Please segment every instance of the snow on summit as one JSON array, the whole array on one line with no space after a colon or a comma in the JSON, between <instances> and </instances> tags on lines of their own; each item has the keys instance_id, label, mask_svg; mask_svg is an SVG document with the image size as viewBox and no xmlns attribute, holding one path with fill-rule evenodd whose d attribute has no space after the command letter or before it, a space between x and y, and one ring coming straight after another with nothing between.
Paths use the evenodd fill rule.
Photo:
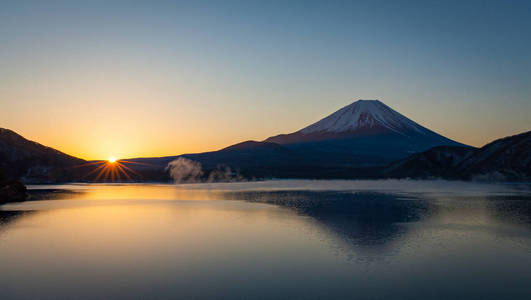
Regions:
<instances>
[{"instance_id":1,"label":"snow on summit","mask_svg":"<svg viewBox=\"0 0 531 300\"><path fill-rule=\"evenodd\" d=\"M389 130L403 134L413 131L424 134L430 131L397 112L378 100L358 100L348 105L317 122L298 131L303 134L322 133L337 133L379 129L382 130Z\"/></svg>"},{"instance_id":2,"label":"snow on summit","mask_svg":"<svg viewBox=\"0 0 531 300\"><path fill-rule=\"evenodd\" d=\"M337 144L339 148L345 149L349 147L359 152L361 148L373 151L383 151L408 154L425 150L435 146L448 145L464 146L424 127L404 116L378 100L358 100L346 106L324 118L296 132L269 137L265 141L284 145L289 144L314 143L320 143L318 146L314 144L310 147L330 148L326 144ZM395 147L391 151L390 147Z\"/></svg>"}]
</instances>

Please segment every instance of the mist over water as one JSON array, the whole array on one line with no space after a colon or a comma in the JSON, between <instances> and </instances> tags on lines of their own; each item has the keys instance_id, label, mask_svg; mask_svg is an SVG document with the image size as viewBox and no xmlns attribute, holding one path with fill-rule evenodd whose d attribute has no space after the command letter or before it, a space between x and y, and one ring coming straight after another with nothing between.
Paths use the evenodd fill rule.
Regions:
<instances>
[{"instance_id":1,"label":"mist over water","mask_svg":"<svg viewBox=\"0 0 531 300\"><path fill-rule=\"evenodd\" d=\"M289 180L246 182L185 183L190 177L184 176L180 184L89 184L30 187L35 200L0 206L0 294L1 299L24 298L54 299L59 298L324 298L490 299L524 299L528 294L531 277L531 186L527 184L494 184L436 181L407 181Z\"/></svg>"},{"instance_id":2,"label":"mist over water","mask_svg":"<svg viewBox=\"0 0 531 300\"><path fill-rule=\"evenodd\" d=\"M171 176L175 183L181 183L200 182L201 178L203 175L203 171L200 163L181 157L171 162L169 162L165 170L169 172Z\"/></svg>"},{"instance_id":3,"label":"mist over water","mask_svg":"<svg viewBox=\"0 0 531 300\"><path fill-rule=\"evenodd\" d=\"M243 177L239 173L234 171L228 166L222 165L218 165L216 169L209 171L207 178L204 177L205 173L202 168L201 163L182 157L180 157L170 162L164 170L168 171L175 184L190 183L199 183L204 182L208 183L219 182L228 182L245 181Z\"/></svg>"},{"instance_id":4,"label":"mist over water","mask_svg":"<svg viewBox=\"0 0 531 300\"><path fill-rule=\"evenodd\" d=\"M201 184L182 184L177 187L182 189L203 190L238 191L244 191L248 190L255 191L336 191L375 191L383 193L397 193L412 194L419 193L425 196L450 195L471 196L475 195L494 194L528 195L531 191L531 185L527 183L499 183L477 182L454 181L442 180L417 180L399 179L377 180L296 180L289 179L285 180L272 180L241 182L209 182Z\"/></svg>"}]
</instances>

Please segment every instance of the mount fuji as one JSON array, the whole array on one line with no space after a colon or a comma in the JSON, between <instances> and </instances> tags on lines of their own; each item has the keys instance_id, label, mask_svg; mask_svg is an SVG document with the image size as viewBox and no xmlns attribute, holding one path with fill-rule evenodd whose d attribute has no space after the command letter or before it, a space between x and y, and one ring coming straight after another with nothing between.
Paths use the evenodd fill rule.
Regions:
<instances>
[{"instance_id":1,"label":"mount fuji","mask_svg":"<svg viewBox=\"0 0 531 300\"><path fill-rule=\"evenodd\" d=\"M420 125L404 116L378 100L358 100L344 107L319 121L291 134L283 134L271 137L264 141L273 142L280 144L290 144L308 142L369 136L379 136L394 135L403 137L413 144L434 144L429 146L442 145L463 145L438 134Z\"/></svg>"},{"instance_id":2,"label":"mount fuji","mask_svg":"<svg viewBox=\"0 0 531 300\"><path fill-rule=\"evenodd\" d=\"M268 138L265 142L276 143L295 150L311 153L318 160L318 155L333 154L332 161L337 160L338 163L344 163L355 162L359 165L374 165L383 164L393 160L437 146L466 146L438 134L420 125L404 116L378 100L358 100L344 107L319 121L293 133L279 135Z\"/></svg>"}]
</instances>

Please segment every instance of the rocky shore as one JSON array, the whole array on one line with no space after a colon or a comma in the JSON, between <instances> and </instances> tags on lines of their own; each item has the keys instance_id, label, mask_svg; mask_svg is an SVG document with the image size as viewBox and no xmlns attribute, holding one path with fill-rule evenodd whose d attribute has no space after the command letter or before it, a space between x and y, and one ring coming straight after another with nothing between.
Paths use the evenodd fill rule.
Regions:
<instances>
[{"instance_id":1,"label":"rocky shore","mask_svg":"<svg viewBox=\"0 0 531 300\"><path fill-rule=\"evenodd\" d=\"M27 190L25 186L20 182L16 180L5 180L0 182L0 205L9 202L15 202L22 201L26 200L27 196Z\"/></svg>"}]
</instances>

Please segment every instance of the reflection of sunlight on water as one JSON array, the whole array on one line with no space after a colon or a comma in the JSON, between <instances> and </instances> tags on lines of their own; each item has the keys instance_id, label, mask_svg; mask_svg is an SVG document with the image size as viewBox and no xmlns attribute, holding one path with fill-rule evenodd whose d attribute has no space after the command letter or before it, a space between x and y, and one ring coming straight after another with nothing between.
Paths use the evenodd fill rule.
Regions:
<instances>
[{"instance_id":1,"label":"reflection of sunlight on water","mask_svg":"<svg viewBox=\"0 0 531 300\"><path fill-rule=\"evenodd\" d=\"M215 199L210 190L195 191L176 189L174 185L166 184L74 184L64 186L45 185L29 186L29 190L36 189L53 189L57 188L74 190L80 192L71 199L89 199L94 200L117 199L172 199L195 200L210 200Z\"/></svg>"},{"instance_id":2,"label":"reflection of sunlight on water","mask_svg":"<svg viewBox=\"0 0 531 300\"><path fill-rule=\"evenodd\" d=\"M19 221L18 226L25 227L30 226L35 230L29 230L22 234L17 234L9 238L17 238L16 243L23 249L35 249L36 243L41 243L40 249L62 245L53 253L39 252L32 255L66 255L70 252L88 258L106 257L112 260L131 255L142 261L157 256L157 251L165 251L172 249L174 255L187 251L199 251L213 241L230 240L236 230L252 244L257 237L255 233L261 233L264 229L258 226L243 227L240 223L261 224L267 214L267 209L242 205L233 205L228 208L224 207L215 208L199 206L136 205L127 207L110 205L64 209L42 212ZM45 236L37 236L43 229L50 233ZM276 231L271 234L281 234L281 230L272 228L267 229Z\"/></svg>"},{"instance_id":3,"label":"reflection of sunlight on water","mask_svg":"<svg viewBox=\"0 0 531 300\"><path fill-rule=\"evenodd\" d=\"M124 278L133 285L122 292L141 287L152 281L169 280L175 281L169 290L158 290L163 294L180 288L185 295L188 280L206 283L208 276L229 283L242 282L262 272L290 272L291 268L301 269L307 260L335 263L336 256L328 256L329 247L321 242L327 237L320 229L291 211L267 205L234 201L216 201L206 205L200 202L182 204L155 202L155 204L90 206L45 210L17 220L0 237L0 262L4 270L10 270L7 277L0 274L0 287L10 286L25 292L28 286L39 286L39 282L46 277L47 286L55 286L56 290L46 291L52 295L68 295L81 289L88 295L117 284ZM99 289L90 289L95 283Z\"/></svg>"},{"instance_id":4,"label":"reflection of sunlight on water","mask_svg":"<svg viewBox=\"0 0 531 300\"><path fill-rule=\"evenodd\" d=\"M531 276L526 267L531 261L531 204L528 189L509 185L493 185L446 182L374 181L287 181L269 182L171 185L149 184L81 184L57 186L33 186L32 189L71 189L77 193L53 193L49 200L7 204L0 207L0 213L6 214L0 227L0 263L4 271L0 273L0 297L7 287L19 295L50 298L68 298L81 292L89 298L99 297L98 291L105 291L109 297L136 297L181 298L194 295L213 298L220 295L229 295L238 298L254 298L261 296L297 295L303 297L349 298L353 295L369 295L376 298L392 295L410 299L412 291L443 290L450 299L461 294L465 286L477 295L518 297L524 294ZM448 286L448 278L460 283L459 287ZM427 298L420 292L411 298Z\"/></svg>"}]
</instances>

